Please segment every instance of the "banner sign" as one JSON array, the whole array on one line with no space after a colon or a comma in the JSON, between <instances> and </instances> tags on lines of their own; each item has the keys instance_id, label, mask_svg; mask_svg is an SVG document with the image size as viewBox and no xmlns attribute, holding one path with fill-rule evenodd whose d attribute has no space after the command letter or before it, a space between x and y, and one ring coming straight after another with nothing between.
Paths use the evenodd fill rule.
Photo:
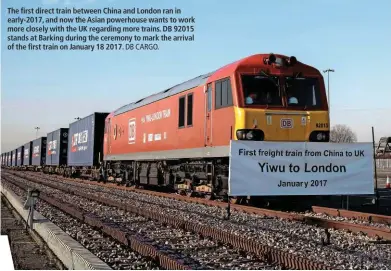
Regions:
<instances>
[{"instance_id":1,"label":"banner sign","mask_svg":"<svg viewBox=\"0 0 391 271\"><path fill-rule=\"evenodd\" d=\"M326 143L304 142L277 142L243 141L231 140L229 176L229 196L247 196L308 195L337 195L360 194L374 194L374 176L373 143Z\"/></svg>"},{"instance_id":2,"label":"banner sign","mask_svg":"<svg viewBox=\"0 0 391 271\"><path fill-rule=\"evenodd\" d=\"M7 235L1 235L0 238L0 249L1 261L1 265L3 270L15 270L10 246L9 240Z\"/></svg>"}]
</instances>

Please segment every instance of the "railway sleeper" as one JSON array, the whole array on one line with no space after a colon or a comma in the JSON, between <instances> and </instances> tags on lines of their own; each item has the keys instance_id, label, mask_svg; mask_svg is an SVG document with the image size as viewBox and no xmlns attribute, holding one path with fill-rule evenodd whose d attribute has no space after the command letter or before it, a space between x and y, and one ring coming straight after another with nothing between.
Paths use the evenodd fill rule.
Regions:
<instances>
[{"instance_id":1,"label":"railway sleeper","mask_svg":"<svg viewBox=\"0 0 391 271\"><path fill-rule=\"evenodd\" d=\"M225 244L247 252L256 254L260 259L264 259L271 263L278 263L288 268L303 269L330 269L329 266L306 259L256 242L255 241L246 239L240 236L237 236L223 230L205 225L195 224L177 218L170 215L160 213L153 210L143 210L131 204L124 204L121 202L84 193L80 191L75 191L75 194L101 203L111 205L156 221L166 223L176 228L182 228L188 231L202 235L211 238L220 245ZM44 184L63 191L65 189L54 184L49 185L43 181L37 180L32 180L33 182L44 183Z\"/></svg>"},{"instance_id":2,"label":"railway sleeper","mask_svg":"<svg viewBox=\"0 0 391 271\"><path fill-rule=\"evenodd\" d=\"M104 233L110 236L144 256L149 257L154 261L159 263L163 267L170 270L174 269L178 269L182 270L191 269L191 266L188 266L184 263L175 255L168 254L158 250L151 245L152 242L146 238L141 236L131 236L117 228L110 223L102 221L96 216L88 213L84 213L74 206L65 203L60 200L42 193L41 193L39 198L56 207L74 217L88 224L93 227L100 229ZM25 187L17 181L9 181L23 190L29 189L31 187ZM82 213L82 217L80 217L79 213Z\"/></svg>"}]
</instances>

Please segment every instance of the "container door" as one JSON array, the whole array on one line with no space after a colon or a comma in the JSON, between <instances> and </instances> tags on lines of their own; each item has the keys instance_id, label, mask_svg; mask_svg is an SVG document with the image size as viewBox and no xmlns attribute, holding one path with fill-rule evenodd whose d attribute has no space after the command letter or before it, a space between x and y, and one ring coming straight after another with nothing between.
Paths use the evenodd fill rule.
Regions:
<instances>
[{"instance_id":1,"label":"container door","mask_svg":"<svg viewBox=\"0 0 391 271\"><path fill-rule=\"evenodd\" d=\"M213 95L212 87L212 83L208 83L206 87L205 96L205 130L204 141L205 146L212 146L212 99Z\"/></svg>"}]
</instances>

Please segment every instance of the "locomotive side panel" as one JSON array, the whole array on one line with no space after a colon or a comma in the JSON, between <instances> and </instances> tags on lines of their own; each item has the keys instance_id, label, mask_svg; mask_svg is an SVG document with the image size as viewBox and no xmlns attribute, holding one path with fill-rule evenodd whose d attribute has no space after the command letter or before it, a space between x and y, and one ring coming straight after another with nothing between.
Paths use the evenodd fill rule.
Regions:
<instances>
[{"instance_id":1,"label":"locomotive side panel","mask_svg":"<svg viewBox=\"0 0 391 271\"><path fill-rule=\"evenodd\" d=\"M211 124L210 122L211 137L209 141L209 146L226 146L225 151L216 153L216 155L219 153L224 156L228 156L230 140L234 138L235 118L234 106L236 103L236 90L234 77L224 74L219 74L217 78L212 77L209 84L212 91L211 100L212 107L210 112L211 114Z\"/></svg>"},{"instance_id":2,"label":"locomotive side panel","mask_svg":"<svg viewBox=\"0 0 391 271\"><path fill-rule=\"evenodd\" d=\"M111 144L105 149L110 149L107 160L159 159L173 157L180 155L187 157L188 154L182 152L185 149L204 148L204 98L203 87L200 86L179 94L147 105L113 117L111 120L111 139L107 133L106 141L110 140Z\"/></svg>"}]
</instances>

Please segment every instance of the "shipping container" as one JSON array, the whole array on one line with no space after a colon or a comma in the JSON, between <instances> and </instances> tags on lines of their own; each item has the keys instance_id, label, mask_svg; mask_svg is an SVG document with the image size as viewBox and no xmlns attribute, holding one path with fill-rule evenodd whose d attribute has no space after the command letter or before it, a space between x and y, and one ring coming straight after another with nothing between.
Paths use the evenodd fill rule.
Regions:
<instances>
[{"instance_id":1,"label":"shipping container","mask_svg":"<svg viewBox=\"0 0 391 271\"><path fill-rule=\"evenodd\" d=\"M5 165L3 164L4 160L3 162L4 154L1 154L1 165Z\"/></svg>"},{"instance_id":2,"label":"shipping container","mask_svg":"<svg viewBox=\"0 0 391 271\"><path fill-rule=\"evenodd\" d=\"M11 159L12 153L10 152L12 151L8 152L7 159L7 166L11 166Z\"/></svg>"},{"instance_id":3,"label":"shipping container","mask_svg":"<svg viewBox=\"0 0 391 271\"><path fill-rule=\"evenodd\" d=\"M25 144L24 147L23 164L25 166L31 166L32 162L32 141L29 141L31 142Z\"/></svg>"},{"instance_id":4,"label":"shipping container","mask_svg":"<svg viewBox=\"0 0 391 271\"><path fill-rule=\"evenodd\" d=\"M23 158L24 150L24 146L22 146L18 148L17 151L17 157L16 166L22 166L23 164Z\"/></svg>"},{"instance_id":5,"label":"shipping container","mask_svg":"<svg viewBox=\"0 0 391 271\"><path fill-rule=\"evenodd\" d=\"M68 138L68 128L61 128L47 134L46 158L46 165L51 166L57 166L66 165L67 161Z\"/></svg>"},{"instance_id":6,"label":"shipping container","mask_svg":"<svg viewBox=\"0 0 391 271\"><path fill-rule=\"evenodd\" d=\"M16 149L12 151L12 165L13 167L16 166L16 162L17 154L16 156L17 150L18 149Z\"/></svg>"},{"instance_id":7,"label":"shipping container","mask_svg":"<svg viewBox=\"0 0 391 271\"><path fill-rule=\"evenodd\" d=\"M104 133L105 119L109 113L96 112L88 116L70 124L69 129L68 159L68 166L83 166L87 167L99 165L99 159L102 160L103 154L103 147Z\"/></svg>"},{"instance_id":8,"label":"shipping container","mask_svg":"<svg viewBox=\"0 0 391 271\"><path fill-rule=\"evenodd\" d=\"M41 166L45 165L46 161L46 151L47 137L40 137L42 138L35 139L32 143L32 150L33 148L32 157L32 165L37 166Z\"/></svg>"}]
</instances>

